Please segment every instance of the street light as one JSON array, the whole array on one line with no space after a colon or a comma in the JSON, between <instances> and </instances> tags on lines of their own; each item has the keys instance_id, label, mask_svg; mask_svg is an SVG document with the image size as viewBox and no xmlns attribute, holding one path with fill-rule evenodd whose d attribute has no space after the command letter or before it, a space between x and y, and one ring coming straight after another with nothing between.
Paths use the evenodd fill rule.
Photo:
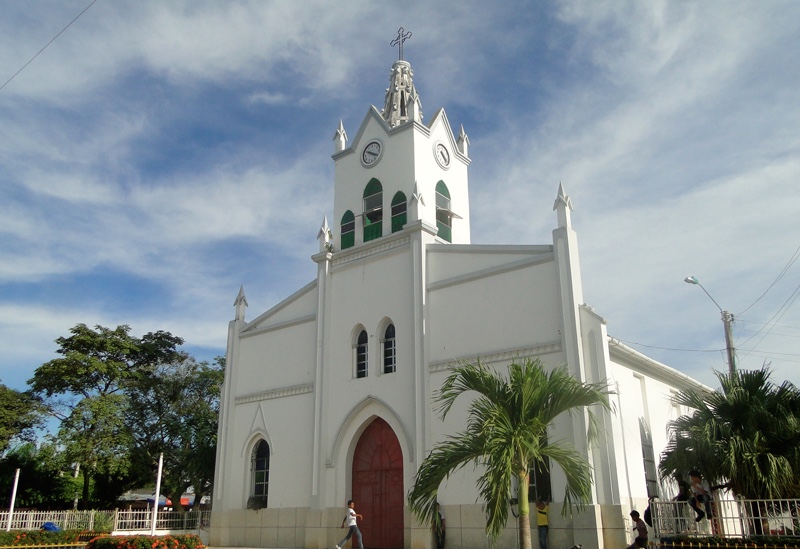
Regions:
<instances>
[{"instance_id":1,"label":"street light","mask_svg":"<svg viewBox=\"0 0 800 549\"><path fill-rule=\"evenodd\" d=\"M699 286L719 309L721 313L721 317L723 322L728 361L729 373L731 375L735 374L736 367L735 364L735 350L733 344L731 330L731 324L734 319L734 315L731 313L722 309L719 305L707 291L695 276L688 276L683 281L687 283Z\"/></svg>"}]
</instances>

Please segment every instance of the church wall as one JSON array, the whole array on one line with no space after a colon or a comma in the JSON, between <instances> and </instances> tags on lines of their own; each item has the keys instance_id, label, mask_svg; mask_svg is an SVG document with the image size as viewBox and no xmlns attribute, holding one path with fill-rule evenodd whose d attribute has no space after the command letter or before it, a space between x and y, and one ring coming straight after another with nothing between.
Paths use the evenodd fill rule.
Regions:
<instances>
[{"instance_id":1,"label":"church wall","mask_svg":"<svg viewBox=\"0 0 800 549\"><path fill-rule=\"evenodd\" d=\"M467 164L457 157L455 144L448 124L442 124L444 113L440 112L438 117L432 123L429 136L418 133L414 143L415 162L414 167L418 190L423 196L425 202L422 208L423 218L436 225L436 195L435 191L438 181L443 181L447 187L451 198L450 210L460 217L452 219L452 233L451 243L456 244L470 244L470 222ZM446 169L441 169L435 158L435 147L438 142L444 144L450 152L450 166Z\"/></svg>"},{"instance_id":2,"label":"church wall","mask_svg":"<svg viewBox=\"0 0 800 549\"><path fill-rule=\"evenodd\" d=\"M327 307L331 313L326 324L325 401L322 417L326 452L336 451L337 466L328 482L329 489L325 501L328 506L342 506L351 493L348 453L354 448L358 433L350 431L367 425L347 426L350 421L369 421L360 411L367 396L380 404L371 412L387 419L404 446L406 433L414 433L414 358L414 320L412 276L412 260L408 244L402 244L394 249L337 267L331 274ZM368 375L364 378L355 378L354 343L360 326L368 332ZM394 323L396 333L396 372L383 374L383 332L388 322ZM346 445L341 450L332 447L344 430L350 434L337 442Z\"/></svg>"},{"instance_id":3,"label":"church wall","mask_svg":"<svg viewBox=\"0 0 800 549\"><path fill-rule=\"evenodd\" d=\"M560 343L560 307L556 272L552 261L511 270L498 269L495 273L482 274L480 269L473 271L463 269L462 275L429 286L428 311L429 335L431 342L428 359L433 362L474 357L504 351L512 351L538 345ZM450 254L435 254L429 254L429 271L446 272L447 268L438 264L450 260Z\"/></svg>"},{"instance_id":4,"label":"church wall","mask_svg":"<svg viewBox=\"0 0 800 549\"><path fill-rule=\"evenodd\" d=\"M471 273L478 273L495 268L512 265L521 262L528 262L539 261L544 262L553 261L553 251L552 246L494 245L454 245L438 243L426 246L430 260L427 273L427 282L429 286Z\"/></svg>"},{"instance_id":5,"label":"church wall","mask_svg":"<svg viewBox=\"0 0 800 549\"><path fill-rule=\"evenodd\" d=\"M648 497L642 440L639 425L639 417L646 420L652 440L654 464L656 468L661 455L668 442L667 423L687 411L681 410L670 402L671 396L688 385L697 383L682 376L664 375L671 370L663 365L654 366L654 362L642 364L618 359L609 361L609 382L618 393L612 399L617 411L613 417L616 463L616 469L620 472L618 489L621 495L619 514L611 518L619 522L621 517L620 534L628 542L633 539L627 527L629 510L636 509L642 514L648 505ZM672 498L671 486L661 486L660 477L655 476L659 481L659 497ZM614 524L611 519L605 524Z\"/></svg>"},{"instance_id":6,"label":"church wall","mask_svg":"<svg viewBox=\"0 0 800 549\"><path fill-rule=\"evenodd\" d=\"M228 470L225 477L226 481L223 491L225 500L224 507L230 509L245 509L250 495L251 480L250 475L250 462L252 449L258 440L263 439L271 446L268 507L292 507L309 505L310 481L307 476L289 472L311 470L311 450L313 426L313 392L299 395L266 397L260 400L238 404L232 408L234 432L230 434L226 448Z\"/></svg>"},{"instance_id":7,"label":"church wall","mask_svg":"<svg viewBox=\"0 0 800 549\"><path fill-rule=\"evenodd\" d=\"M247 337L241 337L237 363L248 365L237 372L236 394L244 394L314 382L316 347L314 343L316 336L316 321L306 321L301 323Z\"/></svg>"},{"instance_id":8,"label":"church wall","mask_svg":"<svg viewBox=\"0 0 800 549\"><path fill-rule=\"evenodd\" d=\"M353 151L337 158L335 168L334 218L332 224L334 234L339 238L341 220L345 211L350 210L356 215L356 244L363 243L363 218L359 216L363 211L363 193L371 178L379 179L383 188L383 235L391 234L391 201L396 191L403 191L409 200L414 187L414 180L400 175L408 173L408 164L413 163L412 126L407 126L393 134L390 140L383 124L373 116L368 116L359 138L351 144ZM381 156L377 163L367 168L362 165L361 158L363 148L372 140L379 140L383 148ZM341 241L337 239L337 250L341 245Z\"/></svg>"},{"instance_id":9,"label":"church wall","mask_svg":"<svg viewBox=\"0 0 800 549\"><path fill-rule=\"evenodd\" d=\"M243 332L245 335L277 327L287 323L291 323L316 313L317 302L316 300L317 294L316 281L313 281L267 311L250 321Z\"/></svg>"}]
</instances>

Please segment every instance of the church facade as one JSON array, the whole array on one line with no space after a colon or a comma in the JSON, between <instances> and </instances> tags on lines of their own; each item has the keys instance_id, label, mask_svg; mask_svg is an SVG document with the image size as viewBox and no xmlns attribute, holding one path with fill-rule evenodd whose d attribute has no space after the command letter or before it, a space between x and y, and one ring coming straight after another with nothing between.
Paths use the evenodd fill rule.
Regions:
<instances>
[{"instance_id":1,"label":"church facade","mask_svg":"<svg viewBox=\"0 0 800 549\"><path fill-rule=\"evenodd\" d=\"M550 438L571 443L585 455L595 471L592 501L582 512L563 518L559 510L565 482L558 468L534 476L533 492L551 500L550 543L555 547L582 544L585 549L626 546L632 540L628 511L646 507L649 495L661 495L654 462L666 444L665 423L684 412L670 403L670 396L683 388L701 386L694 380L629 348L608 335L605 320L583 301L577 237L571 225L572 202L561 185L555 193L553 242L535 245L471 245L468 188L469 140L462 126L456 135L441 108L425 123L410 64L400 59L392 67L383 110L371 106L354 136L349 140L341 122L334 136L334 218L320 227L316 278L253 320L246 320L247 299L240 289L229 329L225 378L222 395L210 542L213 546L331 548L344 534L340 528L347 501L353 498L366 548L432 548L431 527L417 523L404 502L419 466L435 444L464 427L466 403L460 402L442 422L432 398L454 365L478 360L503 370L510 361L538 358L551 368L565 363L576 378L590 382L607 381L615 391L613 412L599 412L604 435L596 445L587 445L585 417L562 417L547 431ZM447 480L438 497L446 520L446 548L488 548L484 514L475 483L479 473L468 468ZM512 517L497 546L517 546L516 523Z\"/></svg>"}]
</instances>

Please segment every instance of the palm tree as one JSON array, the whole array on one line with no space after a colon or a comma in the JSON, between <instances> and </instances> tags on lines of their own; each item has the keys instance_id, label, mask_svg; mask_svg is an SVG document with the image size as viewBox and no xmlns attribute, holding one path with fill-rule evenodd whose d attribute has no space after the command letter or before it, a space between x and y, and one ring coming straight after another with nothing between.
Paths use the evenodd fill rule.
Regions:
<instances>
[{"instance_id":1,"label":"palm tree","mask_svg":"<svg viewBox=\"0 0 800 549\"><path fill-rule=\"evenodd\" d=\"M548 467L548 460L554 462L564 471L567 481L564 497L564 513L574 505L580 506L589 500L592 480L590 466L583 455L569 445L548 442L547 427L561 413L581 413L587 407L597 405L610 410L608 397L611 393L604 384L582 383L570 375L564 365L547 373L540 360L526 359L523 364L513 363L508 365L508 378L479 362L456 367L435 396L442 420L446 417L457 397L468 392L478 393L469 408L466 430L449 437L435 447L420 466L408 498L409 507L418 519L426 523L435 522L438 489L444 480L470 462L483 466L484 470L478 481L479 492L486 505L487 520L486 531L493 544L506 524L513 477L516 481L519 506L520 549L531 549L528 495L529 473L534 466ZM589 439L593 439L597 429L595 416L589 411Z\"/></svg>"},{"instance_id":2,"label":"palm tree","mask_svg":"<svg viewBox=\"0 0 800 549\"><path fill-rule=\"evenodd\" d=\"M722 388L713 392L687 390L673 396L673 402L693 409L692 414L682 416L669 424L670 440L658 467L663 478L678 472L699 469L711 484L725 483L736 495L748 499L795 497L800 486L800 391L786 380L779 386L770 381L771 372L766 367L758 370L739 370L732 374L715 372Z\"/></svg>"}]
</instances>

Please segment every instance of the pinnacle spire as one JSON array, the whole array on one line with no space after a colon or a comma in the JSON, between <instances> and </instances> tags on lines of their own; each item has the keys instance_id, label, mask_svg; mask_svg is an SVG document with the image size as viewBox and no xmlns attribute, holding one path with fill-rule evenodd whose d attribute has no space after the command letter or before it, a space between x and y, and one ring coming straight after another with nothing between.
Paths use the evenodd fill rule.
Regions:
<instances>
[{"instance_id":1,"label":"pinnacle spire","mask_svg":"<svg viewBox=\"0 0 800 549\"><path fill-rule=\"evenodd\" d=\"M242 284L234 303L235 309L235 319L244 321L245 317L245 310L248 305L246 297L244 291Z\"/></svg>"},{"instance_id":2,"label":"pinnacle spire","mask_svg":"<svg viewBox=\"0 0 800 549\"><path fill-rule=\"evenodd\" d=\"M553 210L557 212L558 227L571 227L571 212L573 208L571 200L564 190L563 183L559 182L558 194L553 207Z\"/></svg>"}]
</instances>

